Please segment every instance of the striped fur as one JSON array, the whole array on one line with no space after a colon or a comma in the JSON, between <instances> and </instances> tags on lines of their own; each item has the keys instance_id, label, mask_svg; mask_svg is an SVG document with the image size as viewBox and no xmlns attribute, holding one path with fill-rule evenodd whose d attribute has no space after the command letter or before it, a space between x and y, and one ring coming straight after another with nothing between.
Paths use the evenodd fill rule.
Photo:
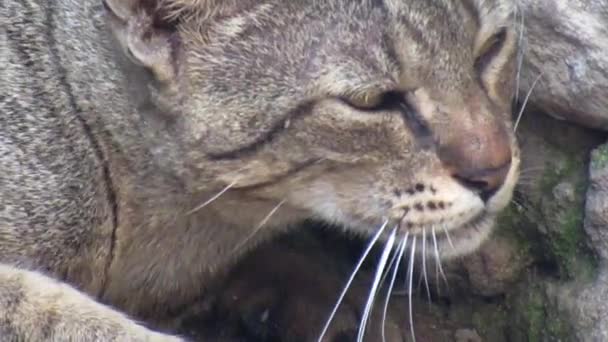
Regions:
<instances>
[{"instance_id":1,"label":"striped fur","mask_svg":"<svg viewBox=\"0 0 608 342\"><path fill-rule=\"evenodd\" d=\"M0 262L0 341L173 341L179 339L150 331L128 316L162 328L169 315L201 297L247 251L309 217L340 224L357 234L369 235L394 206L415 207L414 189L424 183L434 210L399 223L414 230L441 216L451 225L458 248L452 254L464 254L478 247L492 229L489 223L476 233L466 227L465 213L484 210L488 223L508 201L517 175L518 151L507 120L513 88L513 67L516 45L512 26L515 3L505 0L227 0L105 0L30 0L3 0L0 4ZM472 135L489 144L498 130L507 134L513 150L513 167L504 186L485 204L454 180L438 158L439 143ZM408 116L389 106L368 113L355 106L383 92L400 96L419 113ZM506 39L485 70L475 70L475 63L485 43L504 28ZM462 212L451 212L433 203L453 203ZM443 238L438 248L448 256L452 253ZM234 307L234 312L248 312L248 307ZM310 326L311 337L321 327Z\"/></svg>"}]
</instances>

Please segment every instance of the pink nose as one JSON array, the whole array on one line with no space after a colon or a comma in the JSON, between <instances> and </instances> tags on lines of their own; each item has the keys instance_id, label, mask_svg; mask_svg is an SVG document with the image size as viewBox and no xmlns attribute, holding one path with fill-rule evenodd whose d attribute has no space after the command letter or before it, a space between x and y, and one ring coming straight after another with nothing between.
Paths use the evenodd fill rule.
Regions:
<instances>
[{"instance_id":1,"label":"pink nose","mask_svg":"<svg viewBox=\"0 0 608 342\"><path fill-rule=\"evenodd\" d=\"M489 199L504 183L508 174L511 163L511 149L509 137L502 125L494 124L487 124L465 134L459 135L439 148L439 158L455 179L459 181L462 185L479 194L484 201Z\"/></svg>"}]
</instances>

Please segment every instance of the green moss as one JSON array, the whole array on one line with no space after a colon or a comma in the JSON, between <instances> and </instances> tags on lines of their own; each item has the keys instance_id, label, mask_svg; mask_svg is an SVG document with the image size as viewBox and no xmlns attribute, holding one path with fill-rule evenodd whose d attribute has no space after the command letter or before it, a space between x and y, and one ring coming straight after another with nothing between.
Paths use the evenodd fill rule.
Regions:
<instances>
[{"instance_id":1,"label":"green moss","mask_svg":"<svg viewBox=\"0 0 608 342\"><path fill-rule=\"evenodd\" d=\"M608 144L604 144L602 145L601 145L593 151L592 155L591 164L591 168L595 169L599 169L604 168L608 165Z\"/></svg>"},{"instance_id":2,"label":"green moss","mask_svg":"<svg viewBox=\"0 0 608 342\"><path fill-rule=\"evenodd\" d=\"M510 340L517 341L527 341L531 342L542 341L573 341L573 330L568 318L568 314L559 309L556 305L558 301L548 293L555 293L548 290L547 284L540 282L540 278L530 277L527 282L521 283L515 291L511 295L509 301L513 306L509 311L511 315L508 328Z\"/></svg>"},{"instance_id":3,"label":"green moss","mask_svg":"<svg viewBox=\"0 0 608 342\"><path fill-rule=\"evenodd\" d=\"M476 331L488 341L494 341L498 342L504 340L506 340L504 334L509 324L507 312L505 308L496 304L490 304L480 305L478 304L475 311L472 316L472 324Z\"/></svg>"},{"instance_id":4,"label":"green moss","mask_svg":"<svg viewBox=\"0 0 608 342\"><path fill-rule=\"evenodd\" d=\"M521 283L509 296L508 301L512 306L509 311L510 314L508 330L509 340L518 341L531 341L529 342L541 341L545 327L546 314L545 313L545 298L539 286L530 282L530 278L527 282Z\"/></svg>"},{"instance_id":5,"label":"green moss","mask_svg":"<svg viewBox=\"0 0 608 342\"><path fill-rule=\"evenodd\" d=\"M547 333L554 339L551 340L562 341L567 341L572 340L572 327L560 316L555 317L547 317L546 324Z\"/></svg>"},{"instance_id":6,"label":"green moss","mask_svg":"<svg viewBox=\"0 0 608 342\"><path fill-rule=\"evenodd\" d=\"M552 234L551 238L552 250L558 260L560 268L562 274L569 278L575 278L579 276L587 278L594 273L595 265L594 259L590 255L585 244L585 236L583 232L583 213L581 208L572 207L559 214L560 217L561 227Z\"/></svg>"},{"instance_id":7,"label":"green moss","mask_svg":"<svg viewBox=\"0 0 608 342\"><path fill-rule=\"evenodd\" d=\"M524 318L526 319L528 327L527 332L528 341L540 341L544 330L545 330L544 321L545 323L545 313L544 309L543 298L538 289L531 292L526 306L524 312Z\"/></svg>"},{"instance_id":8,"label":"green moss","mask_svg":"<svg viewBox=\"0 0 608 342\"><path fill-rule=\"evenodd\" d=\"M587 185L587 179L584 156L578 155L571 156L556 155L554 159L562 161L547 168L541 183L541 189L543 196L540 204L544 216L543 223L546 227L548 238L546 242L559 267L560 275L565 278L575 278L580 275L586 278L593 274L595 269L595 261L593 256L586 244L583 226L584 210L584 201ZM553 193L554 190L562 181L573 185L573 198L556 199Z\"/></svg>"},{"instance_id":9,"label":"green moss","mask_svg":"<svg viewBox=\"0 0 608 342\"><path fill-rule=\"evenodd\" d=\"M522 210L516 202L511 202L511 204L500 213L497 219L497 223L499 227L511 227L507 230L500 230L498 233L503 234L507 231L518 231L515 229L511 229L514 227L519 227L523 225L525 220L525 216L522 212Z\"/></svg>"},{"instance_id":10,"label":"green moss","mask_svg":"<svg viewBox=\"0 0 608 342\"><path fill-rule=\"evenodd\" d=\"M534 254L542 250L542 246L539 242L543 240L539 235L535 222L531 220L531 214L529 210L524 208L519 204L513 202L497 217L497 230L496 235L507 239L516 245L517 256L519 260L523 260L527 264L531 263L535 256Z\"/></svg>"},{"instance_id":11,"label":"green moss","mask_svg":"<svg viewBox=\"0 0 608 342\"><path fill-rule=\"evenodd\" d=\"M552 167L547 167L544 172L541 179L540 185L540 189L542 193L546 195L550 195L554 187L559 183L562 178L563 180L564 166L562 165L551 165Z\"/></svg>"},{"instance_id":12,"label":"green moss","mask_svg":"<svg viewBox=\"0 0 608 342\"><path fill-rule=\"evenodd\" d=\"M557 308L547 306L546 299L543 303L542 298L540 300L529 303L527 315L528 321L528 341L532 342L537 341L572 341L572 328L565 318L559 314Z\"/></svg>"},{"instance_id":13,"label":"green moss","mask_svg":"<svg viewBox=\"0 0 608 342\"><path fill-rule=\"evenodd\" d=\"M547 196L552 196L552 192L555 186L565 180L569 180L573 178L577 180L584 177L585 167L585 161L582 155L565 155L559 150L549 151L551 163L547 164L541 179L540 190Z\"/></svg>"}]
</instances>

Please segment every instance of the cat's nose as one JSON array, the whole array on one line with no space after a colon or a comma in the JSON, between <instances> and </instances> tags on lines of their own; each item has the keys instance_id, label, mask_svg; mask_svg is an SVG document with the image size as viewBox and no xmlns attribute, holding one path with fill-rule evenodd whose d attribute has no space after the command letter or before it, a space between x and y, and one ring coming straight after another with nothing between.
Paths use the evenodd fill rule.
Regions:
<instances>
[{"instance_id":1,"label":"cat's nose","mask_svg":"<svg viewBox=\"0 0 608 342\"><path fill-rule=\"evenodd\" d=\"M510 140L504 128L496 124L490 124L476 127L476 129L468 132L461 132L449 141L439 147L439 157L454 179L467 188L479 194L483 201L488 201L504 183L511 167L511 149Z\"/></svg>"}]
</instances>

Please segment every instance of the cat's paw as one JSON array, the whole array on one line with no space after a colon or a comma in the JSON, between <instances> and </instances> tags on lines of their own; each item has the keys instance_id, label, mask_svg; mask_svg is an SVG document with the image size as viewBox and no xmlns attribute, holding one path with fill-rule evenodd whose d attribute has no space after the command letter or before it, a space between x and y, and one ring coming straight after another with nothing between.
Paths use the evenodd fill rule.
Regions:
<instances>
[{"instance_id":1,"label":"cat's paw","mask_svg":"<svg viewBox=\"0 0 608 342\"><path fill-rule=\"evenodd\" d=\"M101 304L68 284L62 283L43 274L6 265L0 264L0 313L0 341L127 341L174 342L185 341L180 338L155 332L148 329L108 306Z\"/></svg>"}]
</instances>

